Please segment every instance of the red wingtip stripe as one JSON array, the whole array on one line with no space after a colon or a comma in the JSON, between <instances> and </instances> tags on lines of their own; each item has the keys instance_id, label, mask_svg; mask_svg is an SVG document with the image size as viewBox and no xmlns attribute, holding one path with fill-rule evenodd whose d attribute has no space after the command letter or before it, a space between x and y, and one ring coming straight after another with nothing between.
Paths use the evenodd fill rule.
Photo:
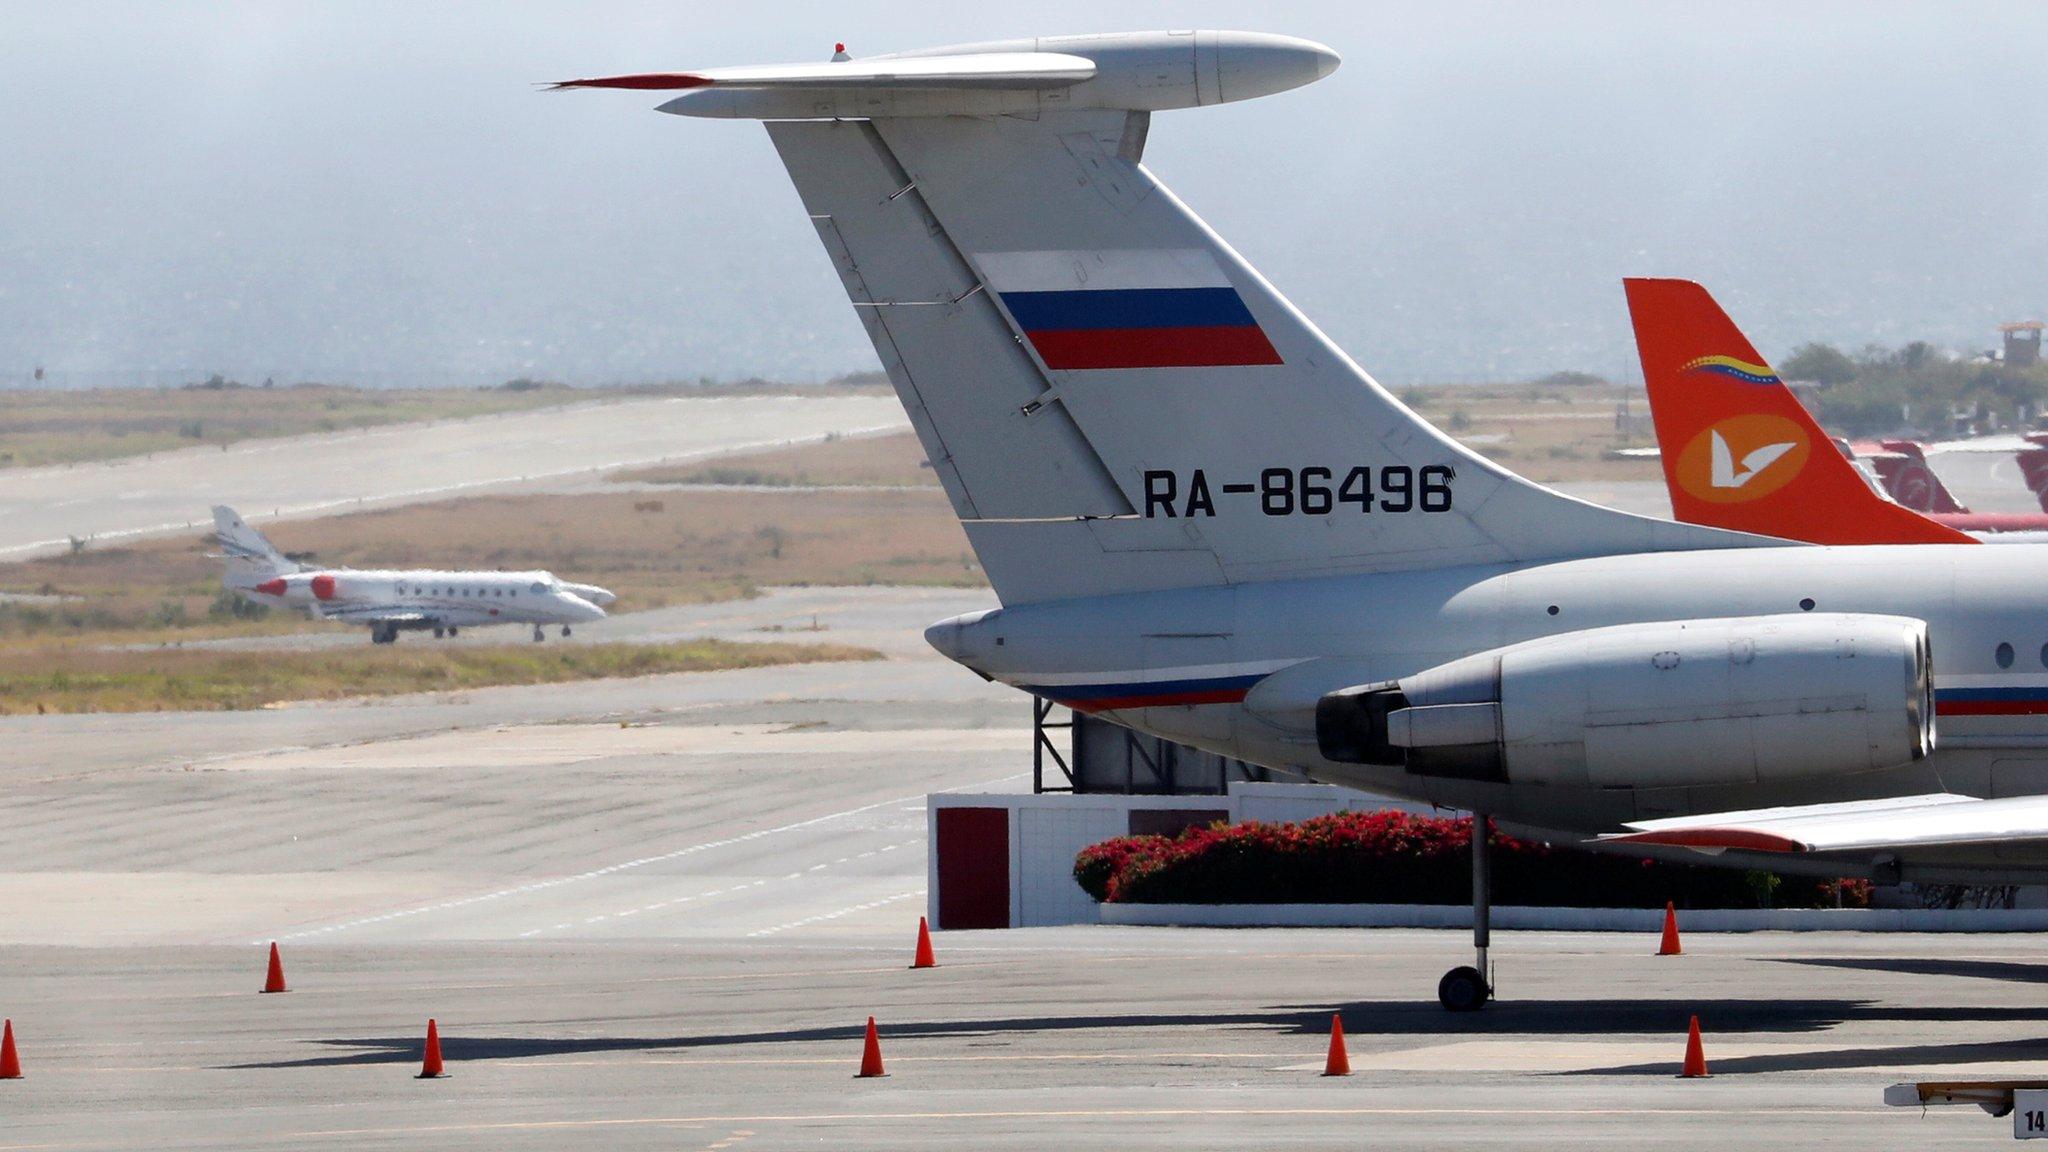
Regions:
<instances>
[{"instance_id":1,"label":"red wingtip stripe","mask_svg":"<svg viewBox=\"0 0 2048 1152\"><path fill-rule=\"evenodd\" d=\"M714 81L702 75L687 73L653 73L577 79L550 84L548 91L554 91L579 88L601 88L643 90L671 90L709 87Z\"/></svg>"},{"instance_id":2,"label":"red wingtip stripe","mask_svg":"<svg viewBox=\"0 0 2048 1152\"><path fill-rule=\"evenodd\" d=\"M1615 842L1709 849L1723 849L1786 853L1805 852L1807 847L1800 842L1780 835L1740 828L1696 828L1631 834L1607 838L1606 842Z\"/></svg>"}]
</instances>

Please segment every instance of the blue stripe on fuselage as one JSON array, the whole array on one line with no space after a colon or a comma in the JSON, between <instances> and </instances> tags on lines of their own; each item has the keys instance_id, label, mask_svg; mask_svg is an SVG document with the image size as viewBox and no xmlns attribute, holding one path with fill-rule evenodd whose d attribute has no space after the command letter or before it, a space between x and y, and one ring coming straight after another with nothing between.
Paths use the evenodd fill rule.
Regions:
<instances>
[{"instance_id":1,"label":"blue stripe on fuselage","mask_svg":"<svg viewBox=\"0 0 2048 1152\"><path fill-rule=\"evenodd\" d=\"M1021 328L1027 331L1068 331L1106 329L1256 327L1256 321L1235 290L1229 287L1009 292L1000 295Z\"/></svg>"}]
</instances>

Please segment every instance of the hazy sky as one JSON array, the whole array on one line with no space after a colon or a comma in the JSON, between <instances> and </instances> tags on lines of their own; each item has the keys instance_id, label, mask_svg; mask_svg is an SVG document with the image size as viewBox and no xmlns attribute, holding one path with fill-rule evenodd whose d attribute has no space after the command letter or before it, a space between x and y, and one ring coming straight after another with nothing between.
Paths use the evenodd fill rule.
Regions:
<instances>
[{"instance_id":1,"label":"hazy sky","mask_svg":"<svg viewBox=\"0 0 2048 1152\"><path fill-rule=\"evenodd\" d=\"M522 373L585 383L761 374L810 380L875 362L760 127L656 115L657 93L538 93L535 82L577 75L824 58L838 38L859 54L1001 36L1168 27L1249 27L1322 39L1347 60L1328 81L1271 99L1157 117L1147 158L1153 169L1382 380L1519 379L1569 367L1619 374L1633 357L1618 279L1625 274L1687 275L1707 282L1769 356L1805 339L1991 345L1995 322L2048 313L2048 4L1275 3L793 4L46 4L0 3L0 385L21 382L38 363L63 381L177 381L210 373L379 384L493 383Z\"/></svg>"}]
</instances>

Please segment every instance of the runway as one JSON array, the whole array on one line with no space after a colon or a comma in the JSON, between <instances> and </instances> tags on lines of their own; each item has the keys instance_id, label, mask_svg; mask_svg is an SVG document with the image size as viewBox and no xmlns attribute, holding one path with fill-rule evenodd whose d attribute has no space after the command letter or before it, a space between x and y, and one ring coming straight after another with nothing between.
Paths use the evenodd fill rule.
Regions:
<instances>
[{"instance_id":1,"label":"runway","mask_svg":"<svg viewBox=\"0 0 2048 1152\"><path fill-rule=\"evenodd\" d=\"M895 430L908 426L900 405L890 396L787 395L710 398L667 398L600 402L457 421L405 424L363 431L244 442L227 449L198 448L106 463L0 471L0 561L64 550L72 537L109 541L209 527L211 505L229 503L256 522L275 515L303 515L445 498L478 492L577 483L592 473L668 460L690 460L847 434Z\"/></svg>"}]
</instances>

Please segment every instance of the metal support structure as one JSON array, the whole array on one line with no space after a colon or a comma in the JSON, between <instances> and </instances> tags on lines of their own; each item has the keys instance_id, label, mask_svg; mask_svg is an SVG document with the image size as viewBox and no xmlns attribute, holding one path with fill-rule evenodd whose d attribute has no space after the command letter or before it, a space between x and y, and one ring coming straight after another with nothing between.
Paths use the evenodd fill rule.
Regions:
<instances>
[{"instance_id":1,"label":"metal support structure","mask_svg":"<svg viewBox=\"0 0 2048 1152\"><path fill-rule=\"evenodd\" d=\"M1490 987L1491 977L1488 955L1490 940L1491 881L1490 840L1488 818L1484 813L1474 812L1471 837L1473 865L1472 888L1474 945L1476 952L1476 967Z\"/></svg>"},{"instance_id":2,"label":"metal support structure","mask_svg":"<svg viewBox=\"0 0 2048 1152\"><path fill-rule=\"evenodd\" d=\"M1033 696L1033 773L1034 793L1061 792L1075 792L1075 780L1072 768L1048 733L1059 730L1071 732L1074 727L1072 717L1063 722L1054 722L1047 719L1055 705L1052 701ZM1065 780L1065 785L1047 786L1045 779L1045 765L1048 755Z\"/></svg>"}]
</instances>

